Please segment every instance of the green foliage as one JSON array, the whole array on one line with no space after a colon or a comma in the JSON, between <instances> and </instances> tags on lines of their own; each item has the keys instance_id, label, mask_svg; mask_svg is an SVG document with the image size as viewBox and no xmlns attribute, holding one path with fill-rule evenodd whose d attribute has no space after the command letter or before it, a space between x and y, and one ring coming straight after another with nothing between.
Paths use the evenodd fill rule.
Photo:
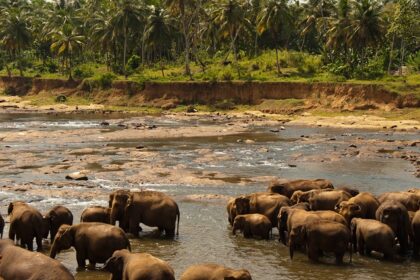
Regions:
<instances>
[{"instance_id":1,"label":"green foliage","mask_svg":"<svg viewBox=\"0 0 420 280\"><path fill-rule=\"evenodd\" d=\"M226 81L232 81L234 78L234 76L230 70L225 70L221 75L221 80Z\"/></svg>"},{"instance_id":2,"label":"green foliage","mask_svg":"<svg viewBox=\"0 0 420 280\"><path fill-rule=\"evenodd\" d=\"M235 109L235 103L231 100L230 99L228 100L219 101L214 104L214 108L220 110L231 110Z\"/></svg>"},{"instance_id":3,"label":"green foliage","mask_svg":"<svg viewBox=\"0 0 420 280\"><path fill-rule=\"evenodd\" d=\"M94 76L94 72L91 66L89 65L81 65L77 67L76 67L73 72L76 79L84 79L89 78Z\"/></svg>"},{"instance_id":4,"label":"green foliage","mask_svg":"<svg viewBox=\"0 0 420 280\"><path fill-rule=\"evenodd\" d=\"M4 90L4 94L9 96L13 96L17 95L17 91L15 87L11 86L7 86Z\"/></svg>"},{"instance_id":5,"label":"green foliage","mask_svg":"<svg viewBox=\"0 0 420 280\"><path fill-rule=\"evenodd\" d=\"M131 56L127 63L128 68L132 71L136 70L140 67L141 63L141 58L139 56L135 55L134 55L132 56Z\"/></svg>"},{"instance_id":6,"label":"green foliage","mask_svg":"<svg viewBox=\"0 0 420 280\"><path fill-rule=\"evenodd\" d=\"M384 76L384 59L382 56L378 56L378 57L370 59L366 64L363 64L356 68L354 72L354 78L364 80L370 80L377 79Z\"/></svg>"},{"instance_id":7,"label":"green foliage","mask_svg":"<svg viewBox=\"0 0 420 280\"><path fill-rule=\"evenodd\" d=\"M411 55L408 60L408 65L415 71L420 72L420 51L415 52L417 53Z\"/></svg>"},{"instance_id":8,"label":"green foliage","mask_svg":"<svg viewBox=\"0 0 420 280\"><path fill-rule=\"evenodd\" d=\"M112 73L106 73L101 75L100 76L98 80L99 84L99 85L102 89L106 89L111 88L113 80L117 77Z\"/></svg>"}]
</instances>

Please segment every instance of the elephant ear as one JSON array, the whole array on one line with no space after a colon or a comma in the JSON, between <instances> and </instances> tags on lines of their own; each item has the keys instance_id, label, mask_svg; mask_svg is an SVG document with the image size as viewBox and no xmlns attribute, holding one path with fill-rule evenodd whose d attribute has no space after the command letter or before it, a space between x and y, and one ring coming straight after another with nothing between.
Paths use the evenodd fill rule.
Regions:
<instances>
[{"instance_id":1,"label":"elephant ear","mask_svg":"<svg viewBox=\"0 0 420 280\"><path fill-rule=\"evenodd\" d=\"M112 206L113 201L114 199L114 195L115 197L114 193L111 193L109 196L109 208L113 207Z\"/></svg>"},{"instance_id":2,"label":"elephant ear","mask_svg":"<svg viewBox=\"0 0 420 280\"><path fill-rule=\"evenodd\" d=\"M12 213L14 206L13 202L11 202L10 204L9 202L8 211L8 215L10 215Z\"/></svg>"}]
</instances>

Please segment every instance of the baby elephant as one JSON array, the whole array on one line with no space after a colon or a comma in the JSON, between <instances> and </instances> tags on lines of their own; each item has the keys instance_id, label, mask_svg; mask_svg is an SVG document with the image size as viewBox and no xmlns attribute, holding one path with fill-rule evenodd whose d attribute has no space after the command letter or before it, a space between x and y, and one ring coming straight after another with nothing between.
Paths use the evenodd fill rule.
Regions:
<instances>
[{"instance_id":1,"label":"baby elephant","mask_svg":"<svg viewBox=\"0 0 420 280\"><path fill-rule=\"evenodd\" d=\"M114 252L111 258L109 258L105 264L104 269L112 273L110 280L171 280L175 280L173 269L164 261L146 253L138 253L134 254L125 249L123 250L118 250Z\"/></svg>"},{"instance_id":2,"label":"baby elephant","mask_svg":"<svg viewBox=\"0 0 420 280\"><path fill-rule=\"evenodd\" d=\"M245 238L249 238L256 237L264 239L270 239L270 233L272 229L272 225L270 220L264 215L260 214L244 214L236 216L234 220L232 233L235 235L237 230L242 231Z\"/></svg>"},{"instance_id":3,"label":"baby elephant","mask_svg":"<svg viewBox=\"0 0 420 280\"><path fill-rule=\"evenodd\" d=\"M313 261L317 261L322 252L334 252L336 259L336 263L341 264L343 261L343 257L348 248L350 240L350 232L346 226L340 223L331 221L318 221L310 219L307 223L294 227L291 232L289 239L289 247L291 260L293 256L295 244L304 244L307 248L308 258ZM352 257L350 252L350 263Z\"/></svg>"},{"instance_id":4,"label":"baby elephant","mask_svg":"<svg viewBox=\"0 0 420 280\"><path fill-rule=\"evenodd\" d=\"M385 259L392 259L396 253L396 246L395 235L391 228L387 225L377 220L369 219L353 218L350 226L352 238L352 242L355 250L357 250L362 256L365 252L369 255L372 250L383 253Z\"/></svg>"},{"instance_id":5,"label":"baby elephant","mask_svg":"<svg viewBox=\"0 0 420 280\"><path fill-rule=\"evenodd\" d=\"M411 223L413 234L414 239L413 254L416 256L418 256L420 249L420 210L418 210L415 214L412 220L412 225Z\"/></svg>"},{"instance_id":6,"label":"baby elephant","mask_svg":"<svg viewBox=\"0 0 420 280\"><path fill-rule=\"evenodd\" d=\"M105 263L112 255L116 250L129 248L131 250L129 241L122 229L108 224L98 223L83 223L72 226L63 225L59 228L51 248L50 257L55 258L56 254L73 246L76 250L76 255L78 266L82 268L87 264L85 262L87 258L91 266L95 266L96 263Z\"/></svg>"},{"instance_id":7,"label":"baby elephant","mask_svg":"<svg viewBox=\"0 0 420 280\"><path fill-rule=\"evenodd\" d=\"M237 270L225 267L220 265L214 264L200 264L194 265L189 267L181 276L180 280L253 280L248 270L242 269Z\"/></svg>"},{"instance_id":8,"label":"baby elephant","mask_svg":"<svg viewBox=\"0 0 420 280\"><path fill-rule=\"evenodd\" d=\"M82 212L80 221L83 222L98 222L110 224L110 218L111 208L100 206L93 206L87 208Z\"/></svg>"}]
</instances>

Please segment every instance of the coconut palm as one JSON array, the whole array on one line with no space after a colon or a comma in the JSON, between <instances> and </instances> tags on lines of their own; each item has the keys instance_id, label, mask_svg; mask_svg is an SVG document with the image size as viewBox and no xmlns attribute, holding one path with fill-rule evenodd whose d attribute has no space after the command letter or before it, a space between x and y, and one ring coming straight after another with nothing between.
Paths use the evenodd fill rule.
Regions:
<instances>
[{"instance_id":1,"label":"coconut palm","mask_svg":"<svg viewBox=\"0 0 420 280\"><path fill-rule=\"evenodd\" d=\"M238 60L237 41L242 31L247 31L252 30L252 24L248 18L246 17L247 13L247 2L242 1L238 0L226 0L219 2L215 2L215 8L213 11L214 21L221 26L219 30L221 38L229 38L230 40L231 49L234 55L234 62L238 69L238 75L240 75L238 64Z\"/></svg>"},{"instance_id":2,"label":"coconut palm","mask_svg":"<svg viewBox=\"0 0 420 280\"><path fill-rule=\"evenodd\" d=\"M291 18L288 6L286 0L270 0L267 4L261 11L259 15L258 30L260 34L266 31L270 33L273 41L275 41L276 58L276 62L278 75L281 75L279 60L278 52L279 46L279 41L281 38L281 32L291 24Z\"/></svg>"},{"instance_id":3,"label":"coconut palm","mask_svg":"<svg viewBox=\"0 0 420 280\"><path fill-rule=\"evenodd\" d=\"M362 56L362 60L364 59L365 49L376 45L382 40L384 33L384 23L381 17L381 5L375 0L358 0L353 2L353 9L351 27L351 32L349 38L349 43L351 47L361 52Z\"/></svg>"},{"instance_id":4,"label":"coconut palm","mask_svg":"<svg viewBox=\"0 0 420 280\"><path fill-rule=\"evenodd\" d=\"M53 31L51 34L52 43L51 46L51 50L59 56L62 56L64 60L64 64L66 68L69 75L69 80L73 80L72 76L73 56L77 51L81 49L81 48L84 43L85 37L77 32L76 28L72 28L70 25L65 25L61 30Z\"/></svg>"},{"instance_id":5,"label":"coconut palm","mask_svg":"<svg viewBox=\"0 0 420 280\"><path fill-rule=\"evenodd\" d=\"M32 40L32 36L30 28L29 15L27 11L22 7L15 7L12 6L8 7L4 7L1 11L0 28L0 43L10 56L17 59L19 71L21 76L23 76L23 72L21 60L22 58L22 51L31 45ZM10 69L8 69L9 77L11 74Z\"/></svg>"},{"instance_id":6,"label":"coconut palm","mask_svg":"<svg viewBox=\"0 0 420 280\"><path fill-rule=\"evenodd\" d=\"M349 45L349 41L351 34L350 6L348 0L339 0L336 15L328 19L329 27L328 31L326 33L327 38L326 47L338 53L344 50L344 55L347 56Z\"/></svg>"}]
</instances>

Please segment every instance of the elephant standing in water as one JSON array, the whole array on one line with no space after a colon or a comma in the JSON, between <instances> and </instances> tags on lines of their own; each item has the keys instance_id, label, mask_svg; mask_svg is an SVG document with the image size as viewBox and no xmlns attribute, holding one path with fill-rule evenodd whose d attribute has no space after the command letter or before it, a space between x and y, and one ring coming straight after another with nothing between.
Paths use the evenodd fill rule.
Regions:
<instances>
[{"instance_id":1,"label":"elephant standing in water","mask_svg":"<svg viewBox=\"0 0 420 280\"><path fill-rule=\"evenodd\" d=\"M291 198L294 192L299 190L302 191L307 191L315 189L334 189L333 183L328 180L322 179L309 180L305 180L301 179L302 180L293 180L289 181L285 180L278 180L272 181L266 191L280 194Z\"/></svg>"},{"instance_id":2,"label":"elephant standing in water","mask_svg":"<svg viewBox=\"0 0 420 280\"><path fill-rule=\"evenodd\" d=\"M49 233L50 233L50 237L51 243L53 242L56 234L60 226L64 224L71 225L73 224L73 215L69 209L63 206L56 206L51 209L48 212L43 218L44 222L44 238L47 238Z\"/></svg>"},{"instance_id":3,"label":"elephant standing in water","mask_svg":"<svg viewBox=\"0 0 420 280\"><path fill-rule=\"evenodd\" d=\"M254 193L238 197L235 199L236 213L238 215L248 214L252 214L256 213L264 215L269 218L274 228L277 224L277 217L280 210L283 206L287 206L291 205L290 199L283 195L281 195L274 193L260 192L258 193Z\"/></svg>"},{"instance_id":4,"label":"elephant standing in water","mask_svg":"<svg viewBox=\"0 0 420 280\"><path fill-rule=\"evenodd\" d=\"M58 261L52 259L40 253L35 253L15 246L11 240L0 240L0 279L9 280L74 280L74 278L67 268Z\"/></svg>"},{"instance_id":5,"label":"elephant standing in water","mask_svg":"<svg viewBox=\"0 0 420 280\"><path fill-rule=\"evenodd\" d=\"M200 264L194 265L189 267L181 276L180 280L253 280L248 270L242 269L237 270L225 267L220 265L214 264Z\"/></svg>"},{"instance_id":6,"label":"elephant standing in water","mask_svg":"<svg viewBox=\"0 0 420 280\"><path fill-rule=\"evenodd\" d=\"M142 279L147 280L175 280L174 271L168 263L149 254L145 253L140 253L134 254L125 249L123 250L118 250L113 253L112 257L108 259L104 266L104 269L112 273L110 280L138 280Z\"/></svg>"},{"instance_id":7,"label":"elephant standing in water","mask_svg":"<svg viewBox=\"0 0 420 280\"><path fill-rule=\"evenodd\" d=\"M34 208L30 206L24 202L20 201L16 201L9 204L8 211L9 216L10 214L10 220L9 237L11 240L15 240L15 238L20 241L22 247L25 246L28 250L33 251L33 239L36 238L37 247L37 251L42 251L42 240L44 233L44 229L43 218L40 212Z\"/></svg>"},{"instance_id":8,"label":"elephant standing in water","mask_svg":"<svg viewBox=\"0 0 420 280\"><path fill-rule=\"evenodd\" d=\"M175 236L175 229L177 229L176 234L179 234L179 228L180 212L177 203L172 198L161 192L153 191L140 191L136 192L128 192L116 194L112 197L111 220L113 223L118 217L123 216L123 224L128 228L128 232L135 236L139 236L140 226L140 222L151 227L157 227L160 232L165 231L165 236L170 238ZM124 208L124 212L121 216L119 208ZM124 195L128 197L123 198Z\"/></svg>"},{"instance_id":9,"label":"elephant standing in water","mask_svg":"<svg viewBox=\"0 0 420 280\"><path fill-rule=\"evenodd\" d=\"M111 215L111 208L100 206L92 206L92 207L85 208L81 215L80 222L98 222L110 224Z\"/></svg>"},{"instance_id":10,"label":"elephant standing in water","mask_svg":"<svg viewBox=\"0 0 420 280\"><path fill-rule=\"evenodd\" d=\"M127 205L127 201L130 196L131 192L128 190L123 189L121 190L117 190L111 193L109 197L109 208L111 209L110 218L110 224L115 226L118 221L120 229L121 228L127 232L128 230L128 226L126 220L125 214L125 210Z\"/></svg>"},{"instance_id":11,"label":"elephant standing in water","mask_svg":"<svg viewBox=\"0 0 420 280\"><path fill-rule=\"evenodd\" d=\"M239 230L243 232L245 238L260 237L258 238L269 239L270 237L270 233L272 230L272 225L269 219L265 216L261 214L247 214L241 215L236 216L233 225L232 233L235 235L237 230Z\"/></svg>"},{"instance_id":12,"label":"elephant standing in water","mask_svg":"<svg viewBox=\"0 0 420 280\"><path fill-rule=\"evenodd\" d=\"M69 249L70 247L74 247L76 251L76 258L79 267L85 267L86 263L85 262L87 258L91 266L95 266L96 263L105 263L112 255L116 250L125 249L131 249L129 241L122 229L108 224L98 223L82 223L73 226L63 225L59 228L53 243L50 254L50 258L55 258L56 254L63 250Z\"/></svg>"},{"instance_id":13,"label":"elephant standing in water","mask_svg":"<svg viewBox=\"0 0 420 280\"><path fill-rule=\"evenodd\" d=\"M383 253L384 258L388 259L392 259L396 253L396 248L395 235L391 228L387 225L382 223L379 221L372 219L352 218L350 227L352 243L355 251L357 250L361 255L368 254L369 256L372 250L378 252Z\"/></svg>"},{"instance_id":14,"label":"elephant standing in water","mask_svg":"<svg viewBox=\"0 0 420 280\"><path fill-rule=\"evenodd\" d=\"M414 243L413 250L413 254L417 256L418 256L420 249L420 210L418 210L415 214L412 220L411 226L412 228Z\"/></svg>"},{"instance_id":15,"label":"elephant standing in water","mask_svg":"<svg viewBox=\"0 0 420 280\"><path fill-rule=\"evenodd\" d=\"M344 254L348 250L350 239L350 232L347 226L337 222L327 221L308 221L304 224L295 227L291 232L289 238L289 247L291 260L293 258L294 250L296 243L306 245L309 259L317 262L321 252L334 252L336 259L336 263L342 263ZM350 251L350 263L351 261L351 249Z\"/></svg>"},{"instance_id":16,"label":"elephant standing in water","mask_svg":"<svg viewBox=\"0 0 420 280\"><path fill-rule=\"evenodd\" d=\"M378 200L370 193L366 192L363 192L351 198L347 201L343 201L335 206L335 210L343 216L349 224L353 217L357 217L367 219L375 219L376 214L379 204Z\"/></svg>"}]
</instances>

